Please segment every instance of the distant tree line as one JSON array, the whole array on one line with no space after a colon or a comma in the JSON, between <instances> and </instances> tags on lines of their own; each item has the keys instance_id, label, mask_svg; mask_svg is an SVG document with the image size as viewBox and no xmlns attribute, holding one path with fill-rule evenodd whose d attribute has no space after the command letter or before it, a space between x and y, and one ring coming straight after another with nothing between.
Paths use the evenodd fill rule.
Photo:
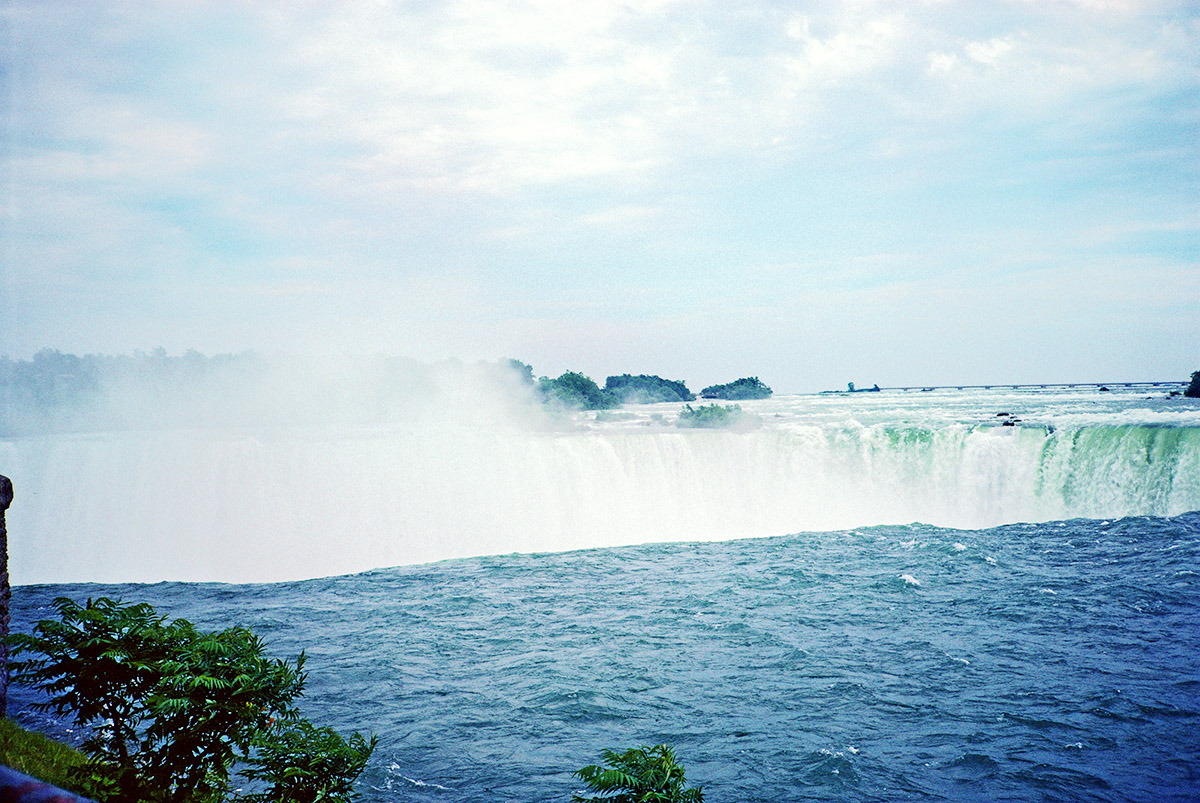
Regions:
<instances>
[{"instance_id":1,"label":"distant tree line","mask_svg":"<svg viewBox=\"0 0 1200 803\"><path fill-rule=\"evenodd\" d=\"M139 351L133 354L112 356L92 354L80 356L49 349L40 350L29 360L14 360L0 356L0 383L6 403L23 402L45 408L78 405L103 389L104 385L120 379L135 379L142 382L167 386L179 380L194 379L231 364L253 362L258 358L252 351L237 355L225 354L208 357L191 349L181 356L170 356L161 348L148 353Z\"/></svg>"},{"instance_id":2,"label":"distant tree line","mask_svg":"<svg viewBox=\"0 0 1200 803\"><path fill-rule=\"evenodd\" d=\"M44 348L28 360L16 360L0 356L0 436L26 433L38 430L51 420L60 431L83 428L103 419L117 426L131 426L140 409L152 405L161 410L164 401L216 374L237 368L252 372L261 370L260 357L252 352L206 356L190 350L181 356L170 356L163 349L116 356L92 354L81 356Z\"/></svg>"},{"instance_id":3,"label":"distant tree line","mask_svg":"<svg viewBox=\"0 0 1200 803\"><path fill-rule=\"evenodd\" d=\"M266 356L253 351L206 356L192 349L178 356L159 350L112 356L93 354L80 356L45 348L26 361L0 357L0 437L62 431L254 425L263 421L295 425L387 423L425 406L436 405L435 395L448 389L440 380L459 370L464 381L448 384L449 393L462 394L482 385L527 388L512 399L531 398L552 408L571 410L605 410L625 404L684 403L697 399L684 382L645 374L608 376L603 387L581 372L569 371L554 378L534 375L532 366L515 359L465 366L454 361L429 366L407 358L381 356L341 358ZM772 391L754 376L703 389L703 397L735 400L767 398Z\"/></svg>"},{"instance_id":4,"label":"distant tree line","mask_svg":"<svg viewBox=\"0 0 1200 803\"><path fill-rule=\"evenodd\" d=\"M177 356L160 349L123 355L73 355L46 348L25 361L0 356L0 437L50 432L197 427L251 426L261 424L315 426L331 424L358 425L384 424L437 409L437 394L463 394L471 388L511 388L520 385L504 362L464 364L451 360L429 365L409 358L380 355L324 356L265 355L255 351L207 356L193 350Z\"/></svg>"}]
</instances>

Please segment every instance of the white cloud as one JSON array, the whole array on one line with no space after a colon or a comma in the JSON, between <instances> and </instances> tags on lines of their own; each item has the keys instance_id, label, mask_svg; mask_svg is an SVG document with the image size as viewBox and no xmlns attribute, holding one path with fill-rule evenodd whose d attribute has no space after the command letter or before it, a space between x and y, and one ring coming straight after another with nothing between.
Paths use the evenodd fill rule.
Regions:
<instances>
[{"instance_id":1,"label":"white cloud","mask_svg":"<svg viewBox=\"0 0 1200 803\"><path fill-rule=\"evenodd\" d=\"M792 20L787 27L788 35L803 45L801 53L786 59L787 65L803 86L820 85L852 77L870 74L886 66L896 58L905 34L905 21L899 14L856 20L839 20L839 30L823 38L812 34L810 21L806 16Z\"/></svg>"},{"instance_id":2,"label":"white cloud","mask_svg":"<svg viewBox=\"0 0 1200 803\"><path fill-rule=\"evenodd\" d=\"M533 320L566 319L579 312L571 298L628 308L632 290L596 279L596 265L675 272L670 300L685 314L716 298L731 264L802 266L747 276L742 304L779 305L789 284L884 285L935 273L965 254L1004 251L1007 241L979 235L1007 212L1003 192L1026 207L1018 234L1039 230L1046 261L1070 258L1091 231L1112 231L1128 203L1159 192L1137 165L1191 164L1195 147L1174 142L1151 154L1139 137L1159 136L1188 111L1177 98L1199 86L1200 15L1190 4L1112 2L972 3L812 2L801 17L779 6L696 0L576 3L446 0L437 3L11 4L2 12L15 37L3 65L14 78L8 167L15 198L5 213L21 274L3 284L48 316L106 292L114 309L130 284L159 289L186 275L191 295L308 299L369 297L371 330L435 343L451 328L458 343L485 342L489 297L518 297L511 271L528 265L521 282L554 277ZM1085 215L1052 199L1072 181L1107 191ZM1138 218L1152 232L1169 205L1186 196L1190 172L1178 170L1160 204ZM859 265L854 255L888 250L904 257ZM28 315L21 337L35 342L41 322ZM828 296L828 303L849 314L850 300ZM355 320L355 302L344 302L344 320ZM920 295L897 296L915 309Z\"/></svg>"},{"instance_id":3,"label":"white cloud","mask_svg":"<svg viewBox=\"0 0 1200 803\"><path fill-rule=\"evenodd\" d=\"M1009 37L997 37L985 41L975 42L967 42L963 48L967 56L979 63L990 66L995 64L1013 50L1013 40Z\"/></svg>"},{"instance_id":4,"label":"white cloud","mask_svg":"<svg viewBox=\"0 0 1200 803\"><path fill-rule=\"evenodd\" d=\"M624 230L640 228L652 222L663 215L665 210L660 206L637 205L623 205L601 209L581 217L582 222L590 226L607 229Z\"/></svg>"},{"instance_id":5,"label":"white cloud","mask_svg":"<svg viewBox=\"0 0 1200 803\"><path fill-rule=\"evenodd\" d=\"M957 63L958 57L956 53L934 52L928 55L929 72L932 74L945 73L951 72L955 67Z\"/></svg>"},{"instance_id":6,"label":"white cloud","mask_svg":"<svg viewBox=\"0 0 1200 803\"><path fill-rule=\"evenodd\" d=\"M136 178L189 174L247 159L251 170L278 162L305 182L304 170L320 171L322 181L434 191L505 194L516 188L595 180L642 183L662 178L692 157L797 148L834 122L830 111L857 95L877 114L943 118L960 105L1021 107L1026 102L1157 81L1187 69L1200 37L1195 21L1159 24L1129 3L1118 16L1085 6L1057 6L1052 15L1014 6L1008 19L994 12L990 36L960 37L962 5L949 4L899 11L889 4L814 5L805 16L790 17L765 8L733 12L705 2L502 3L461 0L414 11L394 3L339 5L255 5L227 9L225 27L242 34L229 42L191 38L213 15L203 3L160 9L135 4L88 22L102 46L59 52L44 39L59 22L31 12L12 23L36 28L46 74L32 86L50 105L27 112L23 121L55 126L48 136L92 141L100 159ZM156 53L179 49L185 61L164 76L154 76ZM104 58L129 60L109 81ZM159 89L145 92L135 84L150 77ZM937 82L954 78L949 96ZM80 32L63 40L80 45Z\"/></svg>"}]
</instances>

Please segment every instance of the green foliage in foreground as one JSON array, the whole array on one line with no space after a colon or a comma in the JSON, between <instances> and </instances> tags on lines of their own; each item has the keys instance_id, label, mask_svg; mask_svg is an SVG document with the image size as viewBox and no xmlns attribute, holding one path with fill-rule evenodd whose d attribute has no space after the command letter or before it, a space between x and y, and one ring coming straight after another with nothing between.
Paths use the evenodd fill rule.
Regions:
<instances>
[{"instance_id":1,"label":"green foliage in foreground","mask_svg":"<svg viewBox=\"0 0 1200 803\"><path fill-rule=\"evenodd\" d=\"M94 797L97 791L95 784L83 779L81 769L87 764L87 757L68 746L35 732L26 730L8 719L0 719L0 763L6 766L63 789L81 795Z\"/></svg>"},{"instance_id":2,"label":"green foliage in foreground","mask_svg":"<svg viewBox=\"0 0 1200 803\"><path fill-rule=\"evenodd\" d=\"M354 799L354 782L364 769L378 741L374 736L369 740L355 732L348 741L330 727L318 727L302 720L289 728L280 727L256 739L257 755L248 760L249 768L241 773L248 779L268 782L271 786L266 793L244 796L246 803L269 803L273 801L288 801L292 803L311 803Z\"/></svg>"},{"instance_id":3,"label":"green foliage in foreground","mask_svg":"<svg viewBox=\"0 0 1200 803\"><path fill-rule=\"evenodd\" d=\"M715 403L710 405L703 405L697 408L687 405L682 409L676 422L676 427L695 428L722 428L732 426L742 421L745 415L740 406L735 404L723 406Z\"/></svg>"},{"instance_id":4,"label":"green foliage in foreground","mask_svg":"<svg viewBox=\"0 0 1200 803\"><path fill-rule=\"evenodd\" d=\"M684 768L676 762L673 748L664 744L654 747L631 748L619 754L611 750L601 752L606 766L588 765L575 773L595 795L588 797L573 795L574 803L703 803L702 787L686 788Z\"/></svg>"},{"instance_id":5,"label":"green foliage in foreground","mask_svg":"<svg viewBox=\"0 0 1200 803\"><path fill-rule=\"evenodd\" d=\"M1185 391L1184 396L1195 398L1200 398L1200 371L1197 371L1192 374L1189 386Z\"/></svg>"},{"instance_id":6,"label":"green foliage in foreground","mask_svg":"<svg viewBox=\"0 0 1200 803\"><path fill-rule=\"evenodd\" d=\"M244 627L203 633L186 620L168 621L147 604L125 605L107 598L89 599L84 607L64 597L53 602L60 618L39 621L31 633L10 636L15 654L37 654L13 664L13 681L40 688L49 698L33 708L69 717L92 733L81 747L89 759L76 776L97 781L93 796L127 803L214 803L230 799L230 773L237 763L249 764L244 773L273 785L271 792L254 800L288 800L286 781L307 768L323 767L314 787L324 801L351 800L350 785L361 771L375 743L355 734L348 743L335 744L328 729L316 729L302 720L293 702L304 690L303 652L294 664L266 657L264 642ZM320 737L301 745L296 739L311 735Z\"/></svg>"},{"instance_id":7,"label":"green foliage in foreground","mask_svg":"<svg viewBox=\"0 0 1200 803\"><path fill-rule=\"evenodd\" d=\"M701 392L702 398L714 398L732 400L766 399L772 395L772 389L764 384L756 377L740 378L730 383L706 387Z\"/></svg>"}]
</instances>

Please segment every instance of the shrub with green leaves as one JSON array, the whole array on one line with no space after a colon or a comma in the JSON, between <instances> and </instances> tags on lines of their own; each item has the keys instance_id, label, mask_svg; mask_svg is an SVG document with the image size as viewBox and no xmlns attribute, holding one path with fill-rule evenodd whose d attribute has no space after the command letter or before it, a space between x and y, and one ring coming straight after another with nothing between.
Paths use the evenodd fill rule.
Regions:
<instances>
[{"instance_id":1,"label":"shrub with green leaves","mask_svg":"<svg viewBox=\"0 0 1200 803\"><path fill-rule=\"evenodd\" d=\"M684 768L676 762L673 748L665 744L652 747L631 748L622 753L604 749L602 756L607 766L591 765L582 768L575 773L594 794L588 797L573 795L574 803L704 803L702 787L686 788Z\"/></svg>"},{"instance_id":2,"label":"shrub with green leaves","mask_svg":"<svg viewBox=\"0 0 1200 803\"><path fill-rule=\"evenodd\" d=\"M217 632L201 632L185 619L168 621L147 604L124 605L108 598L90 599L82 606L64 597L53 602L60 618L38 621L32 633L10 636L15 653L38 655L14 663L14 681L40 688L49 698L33 707L71 718L91 731L81 748L90 760L85 772L101 781L110 800L173 803L216 803L229 794L229 775L236 762L246 760L277 722L294 723L302 721L292 702L302 693L306 677L303 653L292 663L267 657L263 641L247 629L236 627Z\"/></svg>"},{"instance_id":3,"label":"shrub with green leaves","mask_svg":"<svg viewBox=\"0 0 1200 803\"><path fill-rule=\"evenodd\" d=\"M319 801L333 803L355 800L354 781L364 769L378 741L373 735L370 740L355 732L348 741L331 728L314 726L309 722L303 720L286 727L278 727L256 739L256 755L247 760L248 767L239 773L249 780L263 781L270 785L266 793L247 795L240 799L250 803L315 803Z\"/></svg>"},{"instance_id":4,"label":"shrub with green leaves","mask_svg":"<svg viewBox=\"0 0 1200 803\"><path fill-rule=\"evenodd\" d=\"M719 428L730 427L743 421L745 415L740 406L735 404L723 406L715 403L694 408L690 404L683 407L676 421L676 427L693 428Z\"/></svg>"}]
</instances>

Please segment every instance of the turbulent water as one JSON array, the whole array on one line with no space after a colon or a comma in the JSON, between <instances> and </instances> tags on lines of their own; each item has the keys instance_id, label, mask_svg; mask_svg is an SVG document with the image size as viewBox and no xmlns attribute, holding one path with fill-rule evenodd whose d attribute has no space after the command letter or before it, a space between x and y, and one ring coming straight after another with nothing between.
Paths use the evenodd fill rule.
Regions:
<instances>
[{"instance_id":1,"label":"turbulent water","mask_svg":"<svg viewBox=\"0 0 1200 803\"><path fill-rule=\"evenodd\" d=\"M278 655L309 650L310 685L305 698L309 718L345 729L372 729L382 737L362 789L367 801L566 801L577 788L569 772L598 759L601 748L666 742L675 744L691 779L704 785L709 801L862 800L1195 800L1200 781L1200 514L1179 517L1065 522L962 532L923 526L885 527L716 543L639 546L545 555L469 559L320 580L270 585L37 586L16 589L18 627L43 614L53 595L121 595L217 627L243 623L266 635Z\"/></svg>"},{"instance_id":2,"label":"turbulent water","mask_svg":"<svg viewBox=\"0 0 1200 803\"><path fill-rule=\"evenodd\" d=\"M550 551L660 541L711 540L910 522L975 529L1022 521L1174 514L1200 509L1200 405L1184 399L1145 398L1147 391L993 391L795 396L742 404L758 418L758 427L736 432L688 431L672 426L681 405L654 405L542 423L510 417L480 419L475 413L373 426L169 428L57 433L0 440L0 466L16 483L19 496L10 513L13 531L37 536L13 539L14 575L19 582L100 581L278 581L486 554Z\"/></svg>"},{"instance_id":3,"label":"turbulent water","mask_svg":"<svg viewBox=\"0 0 1200 803\"><path fill-rule=\"evenodd\" d=\"M742 405L761 419L747 432L689 432L671 427L678 405L633 408L607 415L582 414L548 428L450 426L220 432L168 430L37 436L0 442L0 472L14 477L18 496L10 515L15 571L76 584L22 585L14 593L14 626L25 630L56 596L117 595L214 628L243 623L264 634L277 655L310 654L309 718L347 730L373 730L382 739L361 786L367 801L566 801L579 786L570 775L606 748L670 742L709 801L860 800L1195 800L1200 788L1200 454L1200 405L1129 391L978 391L787 397ZM311 577L459 555L512 552L295 582L80 585L86 579ZM19 719L60 734L66 725L36 719L22 690L12 702Z\"/></svg>"}]
</instances>

